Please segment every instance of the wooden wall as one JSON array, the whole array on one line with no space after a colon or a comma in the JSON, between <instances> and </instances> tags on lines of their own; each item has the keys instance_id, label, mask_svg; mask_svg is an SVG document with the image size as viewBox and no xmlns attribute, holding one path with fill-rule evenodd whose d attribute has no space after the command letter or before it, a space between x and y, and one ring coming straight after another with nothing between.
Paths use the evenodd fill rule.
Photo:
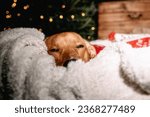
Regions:
<instances>
[{"instance_id":1,"label":"wooden wall","mask_svg":"<svg viewBox=\"0 0 150 117\"><path fill-rule=\"evenodd\" d=\"M98 35L100 39L107 38L109 33L111 32L126 33L131 33L137 28L149 28L150 26L150 0L129 0L128 1L124 0L125 1L101 2L99 4L98 21Z\"/></svg>"}]
</instances>

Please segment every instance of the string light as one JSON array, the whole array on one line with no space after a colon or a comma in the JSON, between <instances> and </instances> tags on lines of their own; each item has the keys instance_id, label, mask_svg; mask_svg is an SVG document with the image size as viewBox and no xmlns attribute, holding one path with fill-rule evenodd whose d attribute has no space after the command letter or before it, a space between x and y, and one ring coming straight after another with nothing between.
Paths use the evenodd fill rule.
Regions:
<instances>
[{"instance_id":1,"label":"string light","mask_svg":"<svg viewBox=\"0 0 150 117\"><path fill-rule=\"evenodd\" d=\"M59 18L62 19L63 19L63 15L60 15Z\"/></svg>"},{"instance_id":2,"label":"string light","mask_svg":"<svg viewBox=\"0 0 150 117\"><path fill-rule=\"evenodd\" d=\"M90 40L91 38L91 36L86 37Z\"/></svg>"},{"instance_id":3,"label":"string light","mask_svg":"<svg viewBox=\"0 0 150 117\"><path fill-rule=\"evenodd\" d=\"M17 0L13 0L15 4L17 1Z\"/></svg>"},{"instance_id":4,"label":"string light","mask_svg":"<svg viewBox=\"0 0 150 117\"><path fill-rule=\"evenodd\" d=\"M75 15L71 15L71 19L75 19Z\"/></svg>"},{"instance_id":5,"label":"string light","mask_svg":"<svg viewBox=\"0 0 150 117\"><path fill-rule=\"evenodd\" d=\"M28 5L26 5L22 8L25 10L29 9L30 6Z\"/></svg>"},{"instance_id":6,"label":"string light","mask_svg":"<svg viewBox=\"0 0 150 117\"><path fill-rule=\"evenodd\" d=\"M63 4L61 7L62 7L63 9L67 7Z\"/></svg>"},{"instance_id":7,"label":"string light","mask_svg":"<svg viewBox=\"0 0 150 117\"><path fill-rule=\"evenodd\" d=\"M40 15L40 19L44 19L44 16L42 15Z\"/></svg>"},{"instance_id":8,"label":"string light","mask_svg":"<svg viewBox=\"0 0 150 117\"><path fill-rule=\"evenodd\" d=\"M7 11L6 10L6 14L9 14L11 12Z\"/></svg>"},{"instance_id":9,"label":"string light","mask_svg":"<svg viewBox=\"0 0 150 117\"><path fill-rule=\"evenodd\" d=\"M12 16L13 15L9 14L7 15L6 16L7 20L8 19L12 18Z\"/></svg>"},{"instance_id":10,"label":"string light","mask_svg":"<svg viewBox=\"0 0 150 117\"><path fill-rule=\"evenodd\" d=\"M49 20L49 22L53 22L53 18L50 17Z\"/></svg>"},{"instance_id":11,"label":"string light","mask_svg":"<svg viewBox=\"0 0 150 117\"><path fill-rule=\"evenodd\" d=\"M92 29L94 32L95 28L96 27L91 27L91 31Z\"/></svg>"},{"instance_id":12,"label":"string light","mask_svg":"<svg viewBox=\"0 0 150 117\"><path fill-rule=\"evenodd\" d=\"M20 17L22 15L19 13L17 13L17 16Z\"/></svg>"},{"instance_id":13,"label":"string light","mask_svg":"<svg viewBox=\"0 0 150 117\"><path fill-rule=\"evenodd\" d=\"M83 12L82 11L81 16L85 17L83 16L87 15Z\"/></svg>"},{"instance_id":14,"label":"string light","mask_svg":"<svg viewBox=\"0 0 150 117\"><path fill-rule=\"evenodd\" d=\"M15 8L17 4L15 3L14 3L10 6L13 8Z\"/></svg>"}]
</instances>

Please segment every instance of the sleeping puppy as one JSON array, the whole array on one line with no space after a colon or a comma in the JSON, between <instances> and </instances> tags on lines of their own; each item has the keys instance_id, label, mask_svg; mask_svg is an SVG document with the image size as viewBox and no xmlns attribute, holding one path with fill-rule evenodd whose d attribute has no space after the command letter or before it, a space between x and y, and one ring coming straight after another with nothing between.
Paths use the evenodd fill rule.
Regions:
<instances>
[{"instance_id":1,"label":"sleeping puppy","mask_svg":"<svg viewBox=\"0 0 150 117\"><path fill-rule=\"evenodd\" d=\"M85 62L89 61L90 59L95 57L96 56L96 52L94 47L88 42L85 40L78 34L74 32L62 32L64 33L55 34L51 36L48 37L44 40L48 49L48 54L54 56L56 63L59 66L63 66L67 67L68 63L71 61L75 61L80 59Z\"/></svg>"}]
</instances>

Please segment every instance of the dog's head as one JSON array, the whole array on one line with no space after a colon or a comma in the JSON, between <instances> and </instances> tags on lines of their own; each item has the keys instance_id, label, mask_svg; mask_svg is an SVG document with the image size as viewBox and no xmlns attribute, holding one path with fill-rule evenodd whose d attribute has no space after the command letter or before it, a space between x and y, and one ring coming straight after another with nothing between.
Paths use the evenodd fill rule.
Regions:
<instances>
[{"instance_id":1,"label":"dog's head","mask_svg":"<svg viewBox=\"0 0 150 117\"><path fill-rule=\"evenodd\" d=\"M63 66L67 66L67 64L71 61L75 61L79 59L86 62L90 60L90 59L95 57L96 56L96 52L94 47L88 42L85 40L78 34L74 32L64 32L62 33L57 34L47 37L45 40L46 45L48 49L48 54L54 56L55 60L57 65Z\"/></svg>"}]
</instances>

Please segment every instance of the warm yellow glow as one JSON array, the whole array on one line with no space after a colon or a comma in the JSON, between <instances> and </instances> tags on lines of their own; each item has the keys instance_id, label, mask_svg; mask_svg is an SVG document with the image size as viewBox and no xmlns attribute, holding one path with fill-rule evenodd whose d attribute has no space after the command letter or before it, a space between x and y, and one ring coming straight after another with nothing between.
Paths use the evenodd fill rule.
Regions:
<instances>
[{"instance_id":1,"label":"warm yellow glow","mask_svg":"<svg viewBox=\"0 0 150 117\"><path fill-rule=\"evenodd\" d=\"M91 27L91 30L95 30L95 27Z\"/></svg>"},{"instance_id":2,"label":"warm yellow glow","mask_svg":"<svg viewBox=\"0 0 150 117\"><path fill-rule=\"evenodd\" d=\"M18 1L16 0L12 0L16 3Z\"/></svg>"},{"instance_id":3,"label":"warm yellow glow","mask_svg":"<svg viewBox=\"0 0 150 117\"><path fill-rule=\"evenodd\" d=\"M53 18L49 18L49 22L53 22Z\"/></svg>"},{"instance_id":4,"label":"warm yellow glow","mask_svg":"<svg viewBox=\"0 0 150 117\"><path fill-rule=\"evenodd\" d=\"M17 13L18 18L20 16L22 15L19 13Z\"/></svg>"},{"instance_id":5,"label":"warm yellow glow","mask_svg":"<svg viewBox=\"0 0 150 117\"><path fill-rule=\"evenodd\" d=\"M7 11L6 10L6 14L9 14L11 12Z\"/></svg>"},{"instance_id":6,"label":"warm yellow glow","mask_svg":"<svg viewBox=\"0 0 150 117\"><path fill-rule=\"evenodd\" d=\"M60 15L59 18L62 19L63 19L63 15Z\"/></svg>"},{"instance_id":7,"label":"warm yellow glow","mask_svg":"<svg viewBox=\"0 0 150 117\"><path fill-rule=\"evenodd\" d=\"M22 8L25 10L29 9L30 6L28 5L26 5Z\"/></svg>"},{"instance_id":8,"label":"warm yellow glow","mask_svg":"<svg viewBox=\"0 0 150 117\"><path fill-rule=\"evenodd\" d=\"M81 16L85 17L83 16L87 15L83 12L82 11Z\"/></svg>"},{"instance_id":9,"label":"warm yellow glow","mask_svg":"<svg viewBox=\"0 0 150 117\"><path fill-rule=\"evenodd\" d=\"M89 39L91 39L91 36L86 37Z\"/></svg>"},{"instance_id":10,"label":"warm yellow glow","mask_svg":"<svg viewBox=\"0 0 150 117\"><path fill-rule=\"evenodd\" d=\"M8 19L12 18L12 16L13 15L9 14L7 15L6 16L7 20Z\"/></svg>"},{"instance_id":11,"label":"warm yellow glow","mask_svg":"<svg viewBox=\"0 0 150 117\"><path fill-rule=\"evenodd\" d=\"M15 8L17 4L15 3L14 3L10 6L13 8Z\"/></svg>"},{"instance_id":12,"label":"warm yellow glow","mask_svg":"<svg viewBox=\"0 0 150 117\"><path fill-rule=\"evenodd\" d=\"M75 17L75 15L71 15L71 18L74 19Z\"/></svg>"},{"instance_id":13,"label":"warm yellow glow","mask_svg":"<svg viewBox=\"0 0 150 117\"><path fill-rule=\"evenodd\" d=\"M40 19L44 19L44 16L42 15L40 15Z\"/></svg>"},{"instance_id":14,"label":"warm yellow glow","mask_svg":"<svg viewBox=\"0 0 150 117\"><path fill-rule=\"evenodd\" d=\"M63 3L62 8L66 8L66 7Z\"/></svg>"}]
</instances>

